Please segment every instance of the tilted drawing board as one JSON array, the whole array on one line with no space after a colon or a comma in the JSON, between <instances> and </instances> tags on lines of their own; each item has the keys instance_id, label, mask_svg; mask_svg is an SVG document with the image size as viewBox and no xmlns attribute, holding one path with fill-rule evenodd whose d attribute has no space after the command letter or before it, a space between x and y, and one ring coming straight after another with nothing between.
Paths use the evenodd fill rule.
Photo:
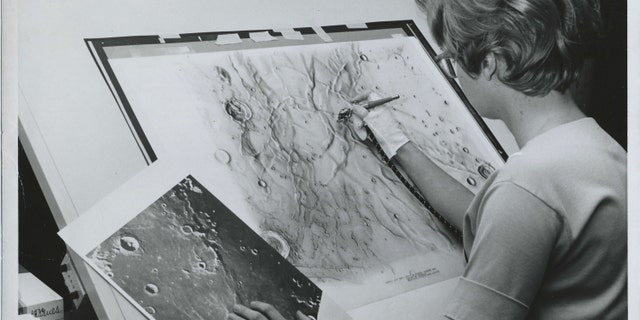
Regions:
<instances>
[{"instance_id":1,"label":"tilted drawing board","mask_svg":"<svg viewBox=\"0 0 640 320\"><path fill-rule=\"evenodd\" d=\"M411 139L442 168L470 190L476 192L492 172L503 164L507 155L470 105L455 82L445 77L435 64L435 53L411 21L393 21L354 26L339 26L282 30L260 30L187 34L172 37L142 36L86 40L87 44L149 164L159 161L194 163L223 179L194 178L206 185L224 184L211 193L299 270L345 309L351 310L459 275L464 267L459 240L431 214L430 210L414 196L385 162L346 125L337 121L339 111L351 106L352 99L358 95L374 92L382 96L399 95L400 99L388 105Z\"/></svg>"}]
</instances>

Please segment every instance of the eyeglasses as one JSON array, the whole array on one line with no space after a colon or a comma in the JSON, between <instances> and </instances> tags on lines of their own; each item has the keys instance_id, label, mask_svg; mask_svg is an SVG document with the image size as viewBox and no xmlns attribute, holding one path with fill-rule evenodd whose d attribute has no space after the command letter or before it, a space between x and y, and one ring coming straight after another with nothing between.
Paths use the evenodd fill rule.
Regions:
<instances>
[{"instance_id":1,"label":"eyeglasses","mask_svg":"<svg viewBox=\"0 0 640 320\"><path fill-rule=\"evenodd\" d=\"M450 53L445 52L440 54L435 58L436 62L441 70L444 74L446 76L451 79L457 79L456 68L456 60L452 57Z\"/></svg>"}]
</instances>

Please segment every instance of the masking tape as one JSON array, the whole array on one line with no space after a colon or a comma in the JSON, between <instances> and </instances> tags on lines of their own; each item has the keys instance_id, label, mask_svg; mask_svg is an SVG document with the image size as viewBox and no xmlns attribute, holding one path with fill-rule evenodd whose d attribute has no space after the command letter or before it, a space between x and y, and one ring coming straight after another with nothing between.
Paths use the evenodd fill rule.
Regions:
<instances>
[{"instance_id":1,"label":"masking tape","mask_svg":"<svg viewBox=\"0 0 640 320\"><path fill-rule=\"evenodd\" d=\"M291 40L304 40L304 36L300 32L293 29L280 29L276 31L279 32L282 34L282 35L284 39Z\"/></svg>"},{"instance_id":2,"label":"masking tape","mask_svg":"<svg viewBox=\"0 0 640 320\"><path fill-rule=\"evenodd\" d=\"M369 27L365 24L367 23L351 23L353 24L348 24L345 26L349 29L366 29Z\"/></svg>"},{"instance_id":3,"label":"masking tape","mask_svg":"<svg viewBox=\"0 0 640 320\"><path fill-rule=\"evenodd\" d=\"M318 26L316 27L312 27L312 28L317 35L324 41L327 42L331 42L333 41L331 37L326 33L323 28Z\"/></svg>"},{"instance_id":4,"label":"masking tape","mask_svg":"<svg viewBox=\"0 0 640 320\"><path fill-rule=\"evenodd\" d=\"M219 45L223 45L232 44L242 43L242 40L238 34L232 33L230 34L221 34L217 36L215 43Z\"/></svg>"},{"instance_id":5,"label":"masking tape","mask_svg":"<svg viewBox=\"0 0 640 320\"><path fill-rule=\"evenodd\" d=\"M249 34L249 38L256 42L260 42L273 41L278 39L276 38L271 35L270 35L268 31L265 31L261 32L257 32L251 33Z\"/></svg>"}]
</instances>

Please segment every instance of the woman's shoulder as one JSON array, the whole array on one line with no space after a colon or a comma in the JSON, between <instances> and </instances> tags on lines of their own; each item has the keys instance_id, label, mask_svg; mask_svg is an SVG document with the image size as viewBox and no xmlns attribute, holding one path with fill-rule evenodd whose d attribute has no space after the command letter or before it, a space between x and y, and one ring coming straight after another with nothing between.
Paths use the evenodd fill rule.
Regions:
<instances>
[{"instance_id":1,"label":"woman's shoulder","mask_svg":"<svg viewBox=\"0 0 640 320\"><path fill-rule=\"evenodd\" d=\"M538 136L525 145L521 150L510 157L506 164L500 171L502 179L524 178L530 180L539 180L548 181L556 176L566 178L566 176L605 176L614 173L626 175L626 151L590 118L584 118L550 130Z\"/></svg>"},{"instance_id":2,"label":"woman's shoulder","mask_svg":"<svg viewBox=\"0 0 640 320\"><path fill-rule=\"evenodd\" d=\"M613 139L590 124L585 128L568 128L571 130L559 130L534 141L523 148L519 154L513 155L497 173L492 182L491 188L512 184L527 191L563 215L573 215L577 212L587 213L593 211L601 201L608 199L620 204L626 203L626 192L627 172L626 153Z\"/></svg>"}]
</instances>

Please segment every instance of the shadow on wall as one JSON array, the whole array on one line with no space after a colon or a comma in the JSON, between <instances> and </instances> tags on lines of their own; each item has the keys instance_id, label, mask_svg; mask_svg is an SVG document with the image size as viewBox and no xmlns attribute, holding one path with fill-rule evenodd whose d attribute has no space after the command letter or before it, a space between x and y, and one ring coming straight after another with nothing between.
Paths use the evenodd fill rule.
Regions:
<instances>
[{"instance_id":1,"label":"shadow on wall","mask_svg":"<svg viewBox=\"0 0 640 320\"><path fill-rule=\"evenodd\" d=\"M73 302L74 296L66 286L62 274L61 263L67 252L65 244L56 234L59 230L36 179L31 166L24 152L22 145L20 145L18 154L19 168L19 217L18 236L19 240L18 251L18 260L20 265L30 272L63 298L65 313L65 320L98 320L88 297L84 298L77 309Z\"/></svg>"}]
</instances>

